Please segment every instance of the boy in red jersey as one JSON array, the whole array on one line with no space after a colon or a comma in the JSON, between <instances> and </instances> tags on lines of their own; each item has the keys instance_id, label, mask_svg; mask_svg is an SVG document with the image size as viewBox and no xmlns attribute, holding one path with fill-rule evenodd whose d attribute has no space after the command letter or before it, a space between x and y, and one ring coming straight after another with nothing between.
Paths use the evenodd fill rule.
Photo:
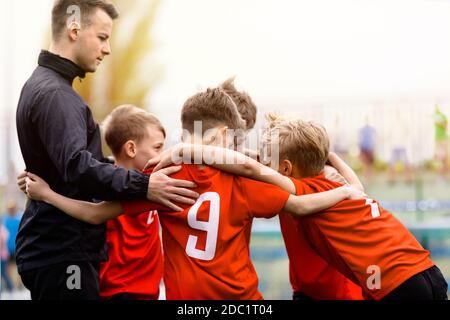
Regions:
<instances>
[{"instance_id":1,"label":"boy in red jersey","mask_svg":"<svg viewBox=\"0 0 450 320\"><path fill-rule=\"evenodd\" d=\"M281 213L280 220L290 259L290 276L294 290L301 287L302 293L306 290L313 293L322 281L327 281L326 275L317 276L313 269L305 268L305 262L300 257L307 258L311 251L299 252L300 246L294 247L294 243L302 243L307 239L313 251L321 256L325 267L330 264L344 276L340 292L336 286L327 293L326 289L321 291L322 299L329 293L333 296L353 294L357 296L361 287L365 298L378 300L411 299L447 299L447 284L440 271L429 258L429 254L400 222L371 199L362 200L345 200L320 214L305 216L300 218ZM265 138L265 143L270 144L275 131L280 155L279 172L293 180L298 196L331 190L342 185L324 178L324 167L328 160L347 180L353 187L364 190L355 173L334 153L329 154L329 141L325 130L320 126L300 120L281 120L271 116ZM261 174L261 164L248 158L245 165L212 164L216 167L236 174L263 180ZM156 170L172 162L163 154ZM189 153L199 151L188 146L179 146ZM204 154L211 153L210 147L201 147ZM303 281L313 279L319 280L316 284ZM340 280L336 279L328 283L335 284ZM347 279L353 280L354 285L349 284ZM179 149L172 153L180 153Z\"/></svg>"},{"instance_id":2,"label":"boy in red jersey","mask_svg":"<svg viewBox=\"0 0 450 320\"><path fill-rule=\"evenodd\" d=\"M279 217L281 230L289 259L289 277L294 294L293 295L295 300L313 299L316 300L363 300L361 288L357 285L345 277L328 263L313 250L301 232L297 232L294 221L295 218L289 214L281 214ZM241 116L246 122L246 130L249 131L254 128L256 121L257 107L247 92L237 90L234 84L234 77L222 83L220 86L233 100L236 105ZM246 149L244 153L257 160L256 153Z\"/></svg>"},{"instance_id":3,"label":"boy in red jersey","mask_svg":"<svg viewBox=\"0 0 450 320\"><path fill-rule=\"evenodd\" d=\"M249 244L252 221L254 217L272 218L278 211L285 210L301 215L319 211L351 196L361 197L361 193L355 192L345 186L331 192L312 195L305 197L295 197L275 186L228 174L209 167L193 165L185 165L182 170L173 176L196 182L200 196L194 206L185 206L181 212L168 211L160 216L163 232L163 242L165 258L164 278L167 299L262 299L258 289L258 278L250 259ZM240 116L233 101L221 89L211 89L193 97L186 102L182 114L182 124L187 133L191 134L192 140L205 144L233 147L233 145L225 144L228 128L243 128L245 123ZM28 184L28 193L34 198L48 202L76 218L93 223L100 223L107 219L116 217L124 211L129 214L145 211L155 205L147 202L111 203L91 204L65 198L51 191L39 177L31 175ZM294 185L290 180L278 174L266 176L268 182L280 185L291 192L295 192ZM196 132L196 121L201 119L203 127L200 132Z\"/></svg>"},{"instance_id":4,"label":"boy in red jersey","mask_svg":"<svg viewBox=\"0 0 450 320\"><path fill-rule=\"evenodd\" d=\"M345 200L319 214L293 219L288 223L294 223L296 228L304 234L316 252L320 255L331 265L362 288L365 296L372 299L447 299L447 284L440 271L429 257L429 252L423 249L411 233L390 213L385 210L375 201L371 199L362 200ZM331 190L341 185L324 178L323 169L328 159L341 172L351 185L360 188L361 184L353 171L349 168L333 153L329 154L329 140L324 128L311 122L299 120L281 120L273 116L266 137L270 136L270 131L275 131L279 134L280 152L280 161L279 172L287 176L291 176L299 195ZM272 143L267 137L266 143Z\"/></svg>"},{"instance_id":5,"label":"boy in red jersey","mask_svg":"<svg viewBox=\"0 0 450 320\"><path fill-rule=\"evenodd\" d=\"M293 291L293 296L294 300L306 300L310 299L319 300L363 300L361 288L357 285L348 279L330 265L311 248L303 233L298 231L292 222L295 218L289 214L283 214L279 216L281 230L289 258L290 274L290 280ZM257 112L257 107L248 93L236 89L234 82L234 78L230 78L221 84L220 86L234 101L242 118L246 121L246 130L249 131L254 128L256 122ZM243 152L253 158L257 160L257 154L246 148ZM327 170L332 169L327 166Z\"/></svg>"},{"instance_id":6,"label":"boy in red jersey","mask_svg":"<svg viewBox=\"0 0 450 320\"><path fill-rule=\"evenodd\" d=\"M158 211L149 210L132 218L126 215L107 221L107 233L108 261L101 264L100 273L100 294L102 299L125 300L157 300L163 273L163 261L162 248L159 233L159 224ZM103 131L106 142L113 154L117 165L127 169L141 171L148 159L156 156L163 151L166 133L159 120L150 113L131 105L125 105L117 108L107 117L103 124Z\"/></svg>"}]
</instances>

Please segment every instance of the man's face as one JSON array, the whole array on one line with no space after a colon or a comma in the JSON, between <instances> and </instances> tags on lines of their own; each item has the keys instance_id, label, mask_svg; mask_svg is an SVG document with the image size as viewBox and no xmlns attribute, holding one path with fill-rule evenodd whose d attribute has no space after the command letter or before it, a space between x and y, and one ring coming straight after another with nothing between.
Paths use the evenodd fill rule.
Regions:
<instances>
[{"instance_id":1,"label":"man's face","mask_svg":"<svg viewBox=\"0 0 450 320\"><path fill-rule=\"evenodd\" d=\"M157 156L162 152L164 148L165 138L163 132L155 126L149 125L147 128L147 136L138 143L136 147L137 149L136 156L133 160L133 167L138 170L142 170L145 166L149 160Z\"/></svg>"},{"instance_id":2,"label":"man's face","mask_svg":"<svg viewBox=\"0 0 450 320\"><path fill-rule=\"evenodd\" d=\"M112 33L113 21L109 15L101 9L97 9L92 15L90 19L92 21L90 25L82 27L80 31L79 36L75 50L75 61L81 68L87 72L95 72L105 56L110 54L111 50L109 42Z\"/></svg>"}]
</instances>

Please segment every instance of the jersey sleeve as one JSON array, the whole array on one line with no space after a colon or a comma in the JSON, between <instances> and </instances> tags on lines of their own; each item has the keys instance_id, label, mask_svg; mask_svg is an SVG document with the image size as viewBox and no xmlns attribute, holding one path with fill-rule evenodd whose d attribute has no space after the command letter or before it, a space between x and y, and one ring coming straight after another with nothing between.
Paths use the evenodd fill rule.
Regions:
<instances>
[{"instance_id":1,"label":"jersey sleeve","mask_svg":"<svg viewBox=\"0 0 450 320\"><path fill-rule=\"evenodd\" d=\"M122 201L120 202L123 209L123 214L127 216L134 217L143 213L156 210L157 211L162 212L173 211L171 210L165 206L148 200L134 200L132 201Z\"/></svg>"},{"instance_id":2,"label":"jersey sleeve","mask_svg":"<svg viewBox=\"0 0 450 320\"><path fill-rule=\"evenodd\" d=\"M124 215L133 217L141 214L145 212L156 210L162 212L166 211L170 211L170 209L163 205L153 202L143 199L145 200L120 201L121 205L123 209ZM153 167L146 169L143 173L146 175L151 175L154 169L154 165Z\"/></svg>"},{"instance_id":3,"label":"jersey sleeve","mask_svg":"<svg viewBox=\"0 0 450 320\"><path fill-rule=\"evenodd\" d=\"M253 217L260 218L272 218L282 211L291 194L289 192L285 191L278 187L273 185L245 178L239 178L245 198L244 201L247 205L250 213Z\"/></svg>"}]
</instances>

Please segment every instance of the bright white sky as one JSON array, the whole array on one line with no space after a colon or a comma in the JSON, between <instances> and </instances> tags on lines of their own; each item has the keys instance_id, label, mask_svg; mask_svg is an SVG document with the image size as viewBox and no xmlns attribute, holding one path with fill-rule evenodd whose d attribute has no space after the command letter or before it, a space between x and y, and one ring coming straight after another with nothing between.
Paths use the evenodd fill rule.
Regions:
<instances>
[{"instance_id":1,"label":"bright white sky","mask_svg":"<svg viewBox=\"0 0 450 320\"><path fill-rule=\"evenodd\" d=\"M293 109L319 103L361 101L369 103L375 99L408 99L412 101L440 102L448 110L450 101L450 0L312 0L308 1L258 0L163 0L154 34L159 48L155 57L164 69L164 78L149 100L151 107L169 128L177 127L178 113L184 100L198 90L217 84L231 75L238 75L238 85L250 92L262 110L277 108ZM0 5L0 41L2 48L0 55L0 140L7 122L14 125L14 115L21 87L36 65L37 57L49 27L52 0L1 0ZM21 157L14 131L12 157L21 166ZM5 166L4 157L0 158L0 177ZM2 141L0 145L0 154L4 154Z\"/></svg>"}]
</instances>

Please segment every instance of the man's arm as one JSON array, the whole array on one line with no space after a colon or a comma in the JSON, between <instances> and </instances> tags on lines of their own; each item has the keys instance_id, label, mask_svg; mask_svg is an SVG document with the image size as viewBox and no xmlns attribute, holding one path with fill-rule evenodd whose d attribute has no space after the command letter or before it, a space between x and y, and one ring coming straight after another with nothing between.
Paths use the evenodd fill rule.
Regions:
<instances>
[{"instance_id":1,"label":"man's arm","mask_svg":"<svg viewBox=\"0 0 450 320\"><path fill-rule=\"evenodd\" d=\"M150 177L135 171L129 171L95 159L88 149L88 121L93 121L92 117L80 99L74 93L60 89L45 94L33 109L31 115L31 119L50 158L57 169L59 174L65 182L74 184L93 197L105 200L120 199L137 199L146 197ZM99 136L92 139L100 139Z\"/></svg>"},{"instance_id":2,"label":"man's arm","mask_svg":"<svg viewBox=\"0 0 450 320\"><path fill-rule=\"evenodd\" d=\"M196 198L196 193L183 188L195 187L193 183L175 180L161 175L152 178L137 171L123 169L107 163L103 163L95 159L87 149L87 121L93 121L92 117L80 100L75 94L61 90L57 90L44 96L41 100L33 109L31 120L37 130L41 140L46 148L49 156L64 181L78 186L94 198L105 200L122 200L143 199L147 198L152 201L167 204L176 209L171 201L178 201L184 203L193 203L188 197ZM101 137L97 137L99 144Z\"/></svg>"}]
</instances>

